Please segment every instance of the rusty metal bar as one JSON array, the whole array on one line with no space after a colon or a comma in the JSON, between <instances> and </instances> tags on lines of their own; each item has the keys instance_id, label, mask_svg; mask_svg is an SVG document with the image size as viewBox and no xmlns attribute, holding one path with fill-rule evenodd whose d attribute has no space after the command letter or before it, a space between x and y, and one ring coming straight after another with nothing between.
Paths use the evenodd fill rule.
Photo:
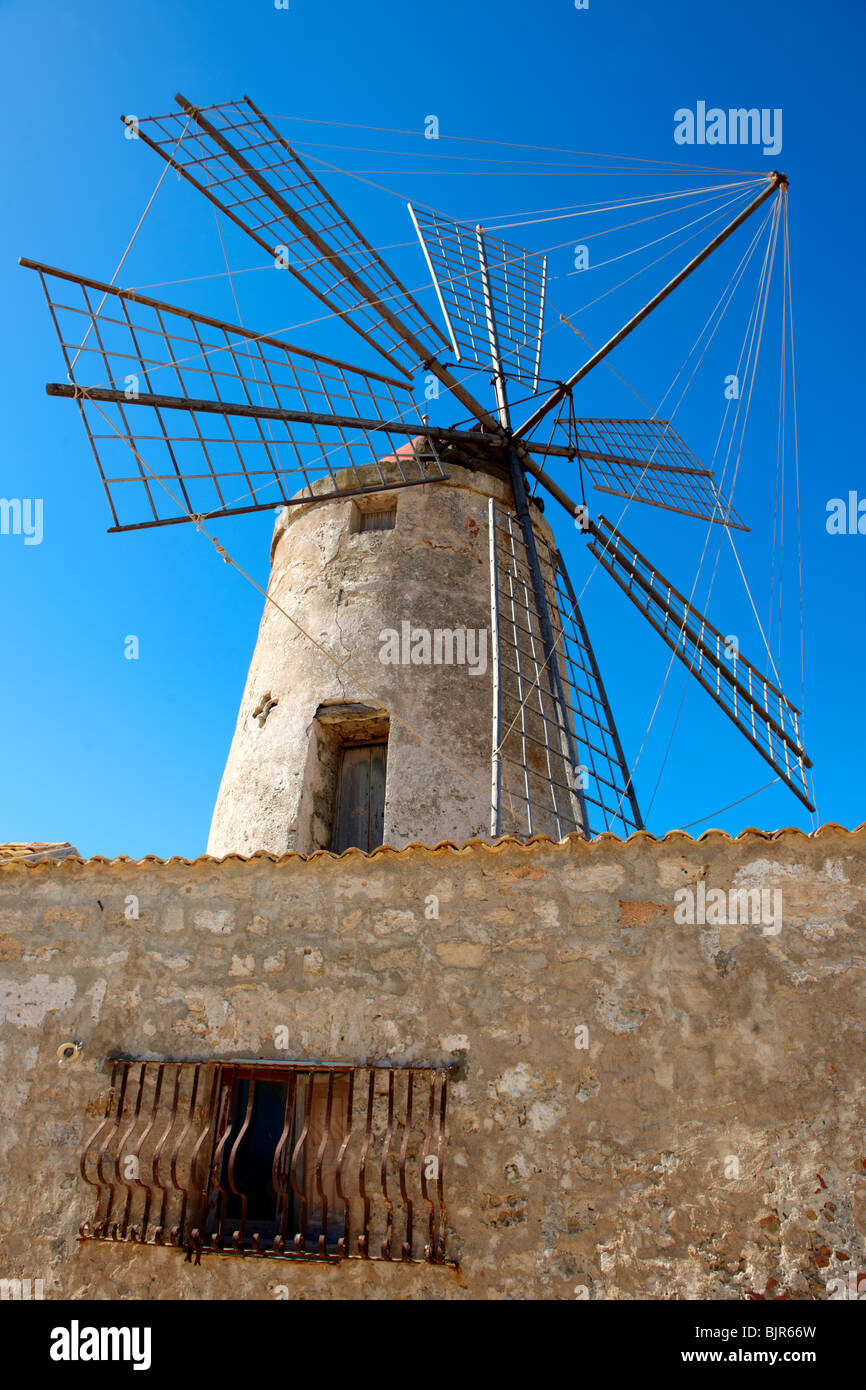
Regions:
<instances>
[{"instance_id":1,"label":"rusty metal bar","mask_svg":"<svg viewBox=\"0 0 866 1390\"><path fill-rule=\"evenodd\" d=\"M302 1129L294 1150L291 1164L293 1192L298 1199L300 1216L299 1229L295 1234L293 1244L296 1252L304 1252L306 1248L308 1217L308 1201L305 1183L300 1184L298 1174L304 1159L304 1149L310 1125L313 1085L313 1073L307 1073L305 1093L304 1115Z\"/></svg>"},{"instance_id":2,"label":"rusty metal bar","mask_svg":"<svg viewBox=\"0 0 866 1390\"><path fill-rule=\"evenodd\" d=\"M321 1214L321 1230L318 1241L319 1255L324 1256L327 1250L327 1234L328 1200L323 1184L323 1165L329 1139L331 1122L335 1073L331 1071L328 1075L328 1083L326 1109L322 1139L316 1155L315 1170L316 1190L319 1198ZM311 1075L310 1086L312 1092L313 1080Z\"/></svg>"},{"instance_id":3,"label":"rusty metal bar","mask_svg":"<svg viewBox=\"0 0 866 1390\"><path fill-rule=\"evenodd\" d=\"M190 1155L190 1181L200 1197L201 1207L198 1213L198 1223L190 1233L190 1241L200 1253L203 1240L202 1227L206 1219L208 1200L207 1168L201 1186L197 1187L197 1173L202 1150L207 1140L213 1138L213 1124L219 1113L219 1099L221 1092L223 1069L219 1063L213 1064L213 1073L209 1100L201 1131Z\"/></svg>"},{"instance_id":4,"label":"rusty metal bar","mask_svg":"<svg viewBox=\"0 0 866 1390\"><path fill-rule=\"evenodd\" d=\"M163 1150L176 1120L178 1110L181 1073L181 1063L175 1063L175 1076L172 1096L170 1117L154 1151L152 1166L154 1184L162 1193L157 1227L154 1233L154 1240L158 1245L163 1243L165 1228L165 1221L168 1197L168 1189L160 1175L160 1167Z\"/></svg>"},{"instance_id":5,"label":"rusty metal bar","mask_svg":"<svg viewBox=\"0 0 866 1390\"><path fill-rule=\"evenodd\" d=\"M431 1145L433 1129L436 1083L436 1073L431 1071L429 1075L429 1090L426 1125L421 1160L421 1185L422 1197L428 1204L428 1238L424 1253L425 1261L433 1262L435 1244L435 1208L433 1199L428 1194L428 1161L431 1156Z\"/></svg>"},{"instance_id":6,"label":"rusty metal bar","mask_svg":"<svg viewBox=\"0 0 866 1390\"><path fill-rule=\"evenodd\" d=\"M106 1136L100 1148L96 1165L96 1172L101 1184L108 1186L108 1194L106 1210L102 1225L102 1235L108 1235L109 1221L112 1213L115 1193L115 1183L107 1179L103 1170L104 1161L110 1143L116 1136L119 1130L122 1117L130 1064L124 1062L117 1100L114 1127ZM116 1158L115 1160L115 1178L116 1174Z\"/></svg>"},{"instance_id":7,"label":"rusty metal bar","mask_svg":"<svg viewBox=\"0 0 866 1390\"><path fill-rule=\"evenodd\" d=\"M362 1258L370 1258L369 1249L369 1230L371 1203L366 1184L366 1168L367 1156L371 1145L373 1114L375 1098L375 1072L371 1069L369 1073L365 1127L359 1162L359 1190L363 1205L363 1217L362 1230L358 1240L359 1252Z\"/></svg>"},{"instance_id":8,"label":"rusty metal bar","mask_svg":"<svg viewBox=\"0 0 866 1390\"><path fill-rule=\"evenodd\" d=\"M440 1096L439 1131L437 1153L437 1184L436 1188L440 1222L438 1246L436 1250L436 1261L442 1263L446 1261L445 1245L446 1237L446 1211L444 1193L444 1158L448 1076L446 1071L441 1077Z\"/></svg>"},{"instance_id":9,"label":"rusty metal bar","mask_svg":"<svg viewBox=\"0 0 866 1390\"><path fill-rule=\"evenodd\" d=\"M121 1229L121 1237L125 1238L128 1230L134 1192L132 1184L128 1181L123 1171L125 1164L124 1149L135 1128L140 1116L144 1091L147 1063L143 1062L140 1067L137 1091L131 1118L127 1128L122 1138L118 1140L116 1159L117 1176L121 1184L127 1188L127 1196L120 1225Z\"/></svg>"},{"instance_id":10,"label":"rusty metal bar","mask_svg":"<svg viewBox=\"0 0 866 1390\"><path fill-rule=\"evenodd\" d=\"M401 1256L404 1261L411 1260L412 1254L413 1222L413 1203L406 1186L406 1165L412 1126L413 1095L414 1085L414 1072L410 1069L407 1076L407 1092L403 1139L400 1152L399 1169L400 1192L404 1203L406 1228L404 1241L401 1247Z\"/></svg>"},{"instance_id":11,"label":"rusty metal bar","mask_svg":"<svg viewBox=\"0 0 866 1390\"><path fill-rule=\"evenodd\" d=\"M143 1131L135 1152L135 1156L139 1171L139 1181L145 1189L144 1205L142 1215L142 1239L146 1241L150 1211L153 1195L153 1189L151 1185L142 1183L141 1174L141 1151L156 1123L164 1073L164 1064L158 1064L154 1087L154 1092L149 1120Z\"/></svg>"},{"instance_id":12,"label":"rusty metal bar","mask_svg":"<svg viewBox=\"0 0 866 1390\"><path fill-rule=\"evenodd\" d=\"M338 1155L336 1168L335 1185L337 1195L344 1205L344 1232L338 1243L338 1253L344 1256L348 1256L350 1249L351 1206L349 1196L344 1192L342 1182L345 1157L352 1135L354 1088L356 1070L352 1069L349 1073L346 1130Z\"/></svg>"},{"instance_id":13,"label":"rusty metal bar","mask_svg":"<svg viewBox=\"0 0 866 1390\"><path fill-rule=\"evenodd\" d=\"M179 1221L171 1230L170 1239L172 1244L183 1244L184 1231L189 1194L188 1186L179 1184L177 1170L178 1157L192 1127L201 1070L201 1065L195 1065L193 1074L187 1118L184 1126L177 1138L170 1160L170 1176L173 1188L181 1194Z\"/></svg>"},{"instance_id":14,"label":"rusty metal bar","mask_svg":"<svg viewBox=\"0 0 866 1390\"><path fill-rule=\"evenodd\" d=\"M386 1207L386 1234L381 1246L382 1258L389 1261L392 1259L393 1223L393 1202L389 1196L387 1178L387 1170L394 1125L394 1071L388 1071L388 1097L387 1120L380 1167L380 1177L383 1197Z\"/></svg>"},{"instance_id":15,"label":"rusty metal bar","mask_svg":"<svg viewBox=\"0 0 866 1390\"><path fill-rule=\"evenodd\" d=\"M216 1062L214 1058L191 1057L182 1059L180 1065L189 1066L204 1063L228 1067L269 1069L281 1072L316 1072L327 1073L331 1071L356 1072L373 1070L392 1071L405 1071L409 1069L389 1062L370 1060L361 1063L344 1059L323 1063L297 1059L255 1059L245 1058L233 1059L229 1062ZM417 1063L413 1062L410 1067L416 1072L432 1072L437 1074L459 1070L459 1063ZM116 1054L109 1057L106 1061L118 1064L128 1062L139 1063L142 1057L130 1054Z\"/></svg>"},{"instance_id":16,"label":"rusty metal bar","mask_svg":"<svg viewBox=\"0 0 866 1390\"><path fill-rule=\"evenodd\" d=\"M81 1175L85 1182L97 1190L97 1198L93 1224L94 1229L97 1221L102 1188L102 1184L97 1172L97 1178L89 1178L87 1172L87 1159L90 1151L99 1136L109 1123L116 1095L117 1075L119 1067L125 1065L120 1060L113 1060L111 1078L107 1096L104 1117L87 1142L82 1152L79 1165ZM86 1221L81 1223L79 1233L83 1238L85 1229L91 1227L91 1223Z\"/></svg>"},{"instance_id":17,"label":"rusty metal bar","mask_svg":"<svg viewBox=\"0 0 866 1390\"><path fill-rule=\"evenodd\" d=\"M217 1193L216 1206L218 1218L216 1229L211 1235L211 1247L219 1251L223 1248L224 1230L228 1193L222 1185L221 1180L223 1154L231 1133L231 1126L229 1118L236 1089L239 1064L233 1063L231 1069L231 1075L227 1086L222 1095L217 1124L220 1131L214 1151L211 1174L211 1182Z\"/></svg>"},{"instance_id":18,"label":"rusty metal bar","mask_svg":"<svg viewBox=\"0 0 866 1390\"><path fill-rule=\"evenodd\" d=\"M279 1224L279 1230L274 1239L274 1252L278 1254L284 1252L289 1210L289 1162L283 1159L287 1157L293 1124L297 1074L293 1071L288 1078L283 1128L276 1147L272 1167L272 1182L277 1200L277 1212Z\"/></svg>"},{"instance_id":19,"label":"rusty metal bar","mask_svg":"<svg viewBox=\"0 0 866 1390\"><path fill-rule=\"evenodd\" d=\"M235 1166L238 1151L250 1127L255 1095L255 1069L248 1082L248 1095L244 1119L230 1152L228 1163L227 1179L230 1190L241 1199L241 1208L240 1227L232 1235L232 1245L235 1250L243 1250L247 1215L248 1198L246 1193L239 1190L235 1184Z\"/></svg>"}]
</instances>

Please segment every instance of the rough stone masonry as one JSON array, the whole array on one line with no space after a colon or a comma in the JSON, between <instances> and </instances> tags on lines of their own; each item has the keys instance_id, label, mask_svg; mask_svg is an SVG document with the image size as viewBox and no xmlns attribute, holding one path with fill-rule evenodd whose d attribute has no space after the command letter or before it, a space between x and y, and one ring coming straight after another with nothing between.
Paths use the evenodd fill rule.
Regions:
<instances>
[{"instance_id":1,"label":"rough stone masonry","mask_svg":"<svg viewBox=\"0 0 866 1390\"><path fill-rule=\"evenodd\" d=\"M0 866L3 1115L0 1136L0 1277L43 1280L45 1298L452 1298L661 1299L828 1298L835 1287L866 1288L866 1163L862 1038L866 832L830 825L811 836L794 830L686 836L517 841L273 857L184 860L14 860ZM79 1154L105 1101L105 1056L275 1058L274 1029L288 1026L294 1058L461 1064L449 1103L445 1180L452 1268L358 1260L318 1266L252 1256L210 1255L197 1267L176 1250L76 1239L93 1197L78 1175ZM779 888L782 893L782 928L676 924L674 893L702 881L709 888ZM56 1049L72 1036L84 1044L75 1061L59 1064ZM139 901L137 921L124 915L130 894Z\"/></svg>"}]
</instances>

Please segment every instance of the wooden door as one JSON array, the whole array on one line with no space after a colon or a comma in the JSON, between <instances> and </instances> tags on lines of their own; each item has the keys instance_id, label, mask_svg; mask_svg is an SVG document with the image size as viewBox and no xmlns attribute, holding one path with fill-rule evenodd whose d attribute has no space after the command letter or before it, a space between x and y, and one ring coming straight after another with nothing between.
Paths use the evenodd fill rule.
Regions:
<instances>
[{"instance_id":1,"label":"wooden door","mask_svg":"<svg viewBox=\"0 0 866 1390\"><path fill-rule=\"evenodd\" d=\"M368 851L382 844L384 831L384 806L386 777L387 743L381 742L357 746L346 746L342 752L337 787L332 844L333 851L339 853L348 848L355 847Z\"/></svg>"}]
</instances>

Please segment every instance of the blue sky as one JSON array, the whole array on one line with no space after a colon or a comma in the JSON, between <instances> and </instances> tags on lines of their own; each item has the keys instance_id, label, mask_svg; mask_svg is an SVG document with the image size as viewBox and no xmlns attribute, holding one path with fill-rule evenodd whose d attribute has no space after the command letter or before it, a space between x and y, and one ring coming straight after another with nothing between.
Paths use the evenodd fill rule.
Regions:
<instances>
[{"instance_id":1,"label":"blue sky","mask_svg":"<svg viewBox=\"0 0 866 1390\"><path fill-rule=\"evenodd\" d=\"M515 148L542 146L751 171L782 167L789 176L799 435L807 747L813 759L820 821L862 822L863 573L866 536L827 534L827 501L866 491L860 438L863 196L860 98L866 13L859 3L730 3L708 9L683 0L594 0L581 12L568 0L527 4L448 0L429 6L292 0L286 11L265 0L152 3L144 7L43 2L0 5L7 203L1 238L6 315L1 496L44 499L43 543L0 535L3 759L0 763L0 840L72 840L84 854L202 853L260 615L261 599L187 527L107 536L108 510L74 406L45 397L44 382L64 377L57 346L34 276L16 265L21 254L108 281L161 172L142 143L124 140L119 115L167 112L178 89L201 106L249 94L308 158L324 158L460 218L495 221L540 209L715 183L715 178L616 177L573 167L580 158ZM747 797L774 775L711 704L677 664L643 743L668 663L668 651L603 574L592 576L582 603L630 760L644 744L636 780L650 829L659 834ZM785 691L800 704L800 592L790 408L783 509L776 509L781 255L779 251L735 500L752 529L736 543L764 628L782 576L780 659ZM236 318L212 211L170 175L138 237L119 281L227 319ZM655 409L753 234L744 229L615 354L611 363ZM550 252L551 301L597 343L610 334L702 244L699 239L590 309L584 307L627 273L616 264L589 277L571 275L571 249ZM723 381L741 349L758 261L749 268L676 417L681 432L701 459L710 459L724 412ZM696 105L782 109L783 149L773 160L754 147L684 148L673 143L674 111ZM338 173L322 178L372 240L413 288L426 279L402 200ZM688 593L707 532L701 522L633 504L621 529ZM263 269L236 278L244 321L274 332L314 315L301 289ZM763 670L767 663L745 588L726 545L713 584L708 616ZM810 826L810 815L779 785L693 827ZM271 514L220 521L216 533L244 567L265 583ZM642 414L621 384L602 367L580 389L582 415ZM563 329L550 334L546 373L564 377L584 359L584 346ZM590 556L549 504L578 593L591 575ZM355 341L328 324L294 333L294 340L360 360ZM567 241L574 223L546 223L502 234L536 249ZM233 270L263 265L260 250L231 229L225 243ZM652 223L607 242L616 255L668 226ZM424 118L436 114L441 133L503 144L424 141ZM719 535L714 535L696 595L704 601ZM139 636L140 660L123 659L126 635ZM616 521L622 504L607 497L600 508Z\"/></svg>"}]
</instances>

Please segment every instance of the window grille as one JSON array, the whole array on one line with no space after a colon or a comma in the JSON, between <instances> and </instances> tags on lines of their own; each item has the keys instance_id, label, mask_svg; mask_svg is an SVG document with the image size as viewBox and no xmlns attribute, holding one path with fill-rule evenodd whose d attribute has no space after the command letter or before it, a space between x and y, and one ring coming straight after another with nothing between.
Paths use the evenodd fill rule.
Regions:
<instances>
[{"instance_id":1,"label":"window grille","mask_svg":"<svg viewBox=\"0 0 866 1390\"><path fill-rule=\"evenodd\" d=\"M96 1194L93 1215L80 1226L80 1238L177 1247L198 1265L202 1254L220 1253L334 1261L353 1258L448 1264L443 1176L448 1067L252 1061L168 1061L113 1058L104 1116L83 1150L79 1169Z\"/></svg>"},{"instance_id":2,"label":"window grille","mask_svg":"<svg viewBox=\"0 0 866 1390\"><path fill-rule=\"evenodd\" d=\"M394 529L396 524L396 507L390 509L366 510L360 511L358 528L359 532L370 532Z\"/></svg>"}]
</instances>

